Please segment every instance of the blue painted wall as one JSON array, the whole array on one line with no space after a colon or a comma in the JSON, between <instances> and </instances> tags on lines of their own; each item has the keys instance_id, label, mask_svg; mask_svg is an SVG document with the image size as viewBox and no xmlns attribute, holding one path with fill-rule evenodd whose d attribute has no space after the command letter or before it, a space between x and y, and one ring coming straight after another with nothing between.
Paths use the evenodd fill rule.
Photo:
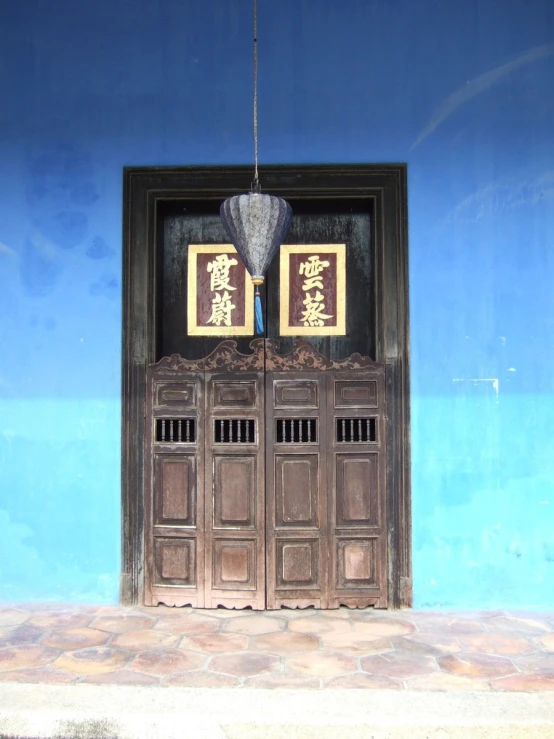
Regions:
<instances>
[{"instance_id":1,"label":"blue painted wall","mask_svg":"<svg viewBox=\"0 0 554 739\"><path fill-rule=\"evenodd\" d=\"M408 161L412 349L414 592L416 606L471 607L554 606L554 3L548 0L260 0L260 155L264 163ZM0 403L0 599L117 602L120 565L120 402L122 170L123 165L247 163L251 162L250 83L250 2L246 0L149 0L26 0L4 5L0 33Z\"/></svg>"}]
</instances>

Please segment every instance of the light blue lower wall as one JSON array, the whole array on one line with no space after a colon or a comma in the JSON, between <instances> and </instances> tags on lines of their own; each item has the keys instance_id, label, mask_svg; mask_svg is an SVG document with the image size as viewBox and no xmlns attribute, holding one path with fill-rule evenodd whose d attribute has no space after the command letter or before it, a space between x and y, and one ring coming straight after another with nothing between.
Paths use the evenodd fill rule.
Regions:
<instances>
[{"instance_id":1,"label":"light blue lower wall","mask_svg":"<svg viewBox=\"0 0 554 739\"><path fill-rule=\"evenodd\" d=\"M554 605L552 586L554 555L552 443L549 439L538 452L537 437L546 439L554 425L554 395L503 397L503 386L496 381L469 380L454 384L452 396L413 398L413 491L414 525L413 533L414 599L416 607L477 609L518 608L548 608ZM533 415L533 424L525 423L523 415Z\"/></svg>"},{"instance_id":2,"label":"light blue lower wall","mask_svg":"<svg viewBox=\"0 0 554 739\"><path fill-rule=\"evenodd\" d=\"M443 608L554 607L554 106L554 5L548 0L375 1L259 0L263 44L260 48L260 155L264 163L404 162L408 164L411 342L414 602L417 607ZM0 47L9 62L0 69L0 599L117 602L120 570L120 432L122 168L129 165L238 164L251 162L249 6L237 0L214 0L209 7L190 0L179 3L100 0L90 4L29 0L6 8L0 30Z\"/></svg>"},{"instance_id":3,"label":"light blue lower wall","mask_svg":"<svg viewBox=\"0 0 554 739\"><path fill-rule=\"evenodd\" d=\"M13 601L31 600L114 603L118 601L120 562L120 405L119 401L56 400L4 400L0 402L0 416L2 420L2 437L0 441L0 488L3 492L0 510L0 578L2 599Z\"/></svg>"}]
</instances>

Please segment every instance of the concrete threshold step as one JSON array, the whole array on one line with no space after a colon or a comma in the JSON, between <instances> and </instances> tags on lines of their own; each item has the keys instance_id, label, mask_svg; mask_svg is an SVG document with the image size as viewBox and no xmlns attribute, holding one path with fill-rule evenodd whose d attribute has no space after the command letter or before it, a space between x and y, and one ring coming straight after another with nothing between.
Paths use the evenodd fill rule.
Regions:
<instances>
[{"instance_id":1,"label":"concrete threshold step","mask_svg":"<svg viewBox=\"0 0 554 739\"><path fill-rule=\"evenodd\" d=\"M75 685L69 686L5 683L0 686L0 737L32 739L293 739L456 739L471 737L477 739L554 739L554 695L549 693L450 693L353 689L348 690L180 688Z\"/></svg>"}]
</instances>

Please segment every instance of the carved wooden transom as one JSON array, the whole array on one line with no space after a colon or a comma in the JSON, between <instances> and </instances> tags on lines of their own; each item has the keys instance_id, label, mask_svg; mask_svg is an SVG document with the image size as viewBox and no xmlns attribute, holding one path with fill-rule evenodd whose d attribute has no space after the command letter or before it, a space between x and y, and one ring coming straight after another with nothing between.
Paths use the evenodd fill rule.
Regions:
<instances>
[{"instance_id":1,"label":"carved wooden transom","mask_svg":"<svg viewBox=\"0 0 554 739\"><path fill-rule=\"evenodd\" d=\"M186 359L177 353L163 358L155 365L156 369L165 370L199 372L228 371L319 371L347 371L379 368L379 365L368 357L355 353L349 357L341 360L330 360L320 353L307 341L297 340L292 351L287 354L278 354L279 342L273 339L258 338L249 343L253 354L243 354L238 351L236 340L223 340L213 352L203 359L193 360Z\"/></svg>"}]
</instances>

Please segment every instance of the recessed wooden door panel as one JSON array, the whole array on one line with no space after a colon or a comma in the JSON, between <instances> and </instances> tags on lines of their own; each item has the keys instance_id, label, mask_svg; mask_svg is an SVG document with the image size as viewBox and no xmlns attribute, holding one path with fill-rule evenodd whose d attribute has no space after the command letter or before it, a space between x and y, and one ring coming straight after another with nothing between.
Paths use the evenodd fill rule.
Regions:
<instances>
[{"instance_id":1,"label":"recessed wooden door panel","mask_svg":"<svg viewBox=\"0 0 554 739\"><path fill-rule=\"evenodd\" d=\"M155 525L194 526L196 519L196 486L197 482L196 469L196 456L191 454L179 455L160 454L155 456L154 467L154 493Z\"/></svg>"},{"instance_id":2,"label":"recessed wooden door panel","mask_svg":"<svg viewBox=\"0 0 554 739\"><path fill-rule=\"evenodd\" d=\"M257 587L257 569L256 565L257 547L257 540L247 540L223 539L215 538L213 542L213 558L212 562L213 572L213 587L217 589L234 591L239 590L250 590L255 591Z\"/></svg>"},{"instance_id":3,"label":"recessed wooden door panel","mask_svg":"<svg viewBox=\"0 0 554 739\"><path fill-rule=\"evenodd\" d=\"M191 538L155 538L155 586L178 586L186 588L194 588L196 584L196 540Z\"/></svg>"},{"instance_id":4,"label":"recessed wooden door panel","mask_svg":"<svg viewBox=\"0 0 554 739\"><path fill-rule=\"evenodd\" d=\"M221 455L213 453L213 472L214 528L239 527L255 528L256 524L256 513L257 455L237 456L229 454Z\"/></svg>"},{"instance_id":5,"label":"recessed wooden door panel","mask_svg":"<svg viewBox=\"0 0 554 739\"><path fill-rule=\"evenodd\" d=\"M243 381L231 382L223 380L214 380L212 387L213 389L213 407L218 409L221 408L254 408L256 405L256 385L255 381Z\"/></svg>"},{"instance_id":6,"label":"recessed wooden door panel","mask_svg":"<svg viewBox=\"0 0 554 739\"><path fill-rule=\"evenodd\" d=\"M337 538L338 575L336 585L337 589L377 589L379 584L378 580L379 570L379 557L378 538L370 538L348 539Z\"/></svg>"},{"instance_id":7,"label":"recessed wooden door panel","mask_svg":"<svg viewBox=\"0 0 554 739\"><path fill-rule=\"evenodd\" d=\"M165 408L177 410L195 408L197 399L197 382L161 382L156 384L156 394L155 403L158 408Z\"/></svg>"},{"instance_id":8,"label":"recessed wooden door panel","mask_svg":"<svg viewBox=\"0 0 554 739\"><path fill-rule=\"evenodd\" d=\"M335 403L335 408L346 408L350 407L357 408L378 408L378 392L376 380L358 381L354 380L344 381L336 378L334 383Z\"/></svg>"},{"instance_id":9,"label":"recessed wooden door panel","mask_svg":"<svg viewBox=\"0 0 554 739\"><path fill-rule=\"evenodd\" d=\"M302 381L286 380L276 380L273 387L274 391L274 408L278 409L285 408L317 408L319 404L318 385L317 380L306 380Z\"/></svg>"},{"instance_id":10,"label":"recessed wooden door panel","mask_svg":"<svg viewBox=\"0 0 554 739\"><path fill-rule=\"evenodd\" d=\"M336 493L336 518L337 526L379 526L379 497L378 453L363 454L357 453L338 453L335 455L336 463L335 487Z\"/></svg>"},{"instance_id":11,"label":"recessed wooden door panel","mask_svg":"<svg viewBox=\"0 0 554 739\"><path fill-rule=\"evenodd\" d=\"M276 543L277 561L276 590L296 589L312 589L320 587L319 568L319 540L307 540L281 539L277 538Z\"/></svg>"},{"instance_id":12,"label":"recessed wooden door panel","mask_svg":"<svg viewBox=\"0 0 554 739\"><path fill-rule=\"evenodd\" d=\"M276 454L274 459L275 469L275 501L276 505L275 518L276 528L290 526L312 526L318 528L319 459L318 454Z\"/></svg>"}]
</instances>

